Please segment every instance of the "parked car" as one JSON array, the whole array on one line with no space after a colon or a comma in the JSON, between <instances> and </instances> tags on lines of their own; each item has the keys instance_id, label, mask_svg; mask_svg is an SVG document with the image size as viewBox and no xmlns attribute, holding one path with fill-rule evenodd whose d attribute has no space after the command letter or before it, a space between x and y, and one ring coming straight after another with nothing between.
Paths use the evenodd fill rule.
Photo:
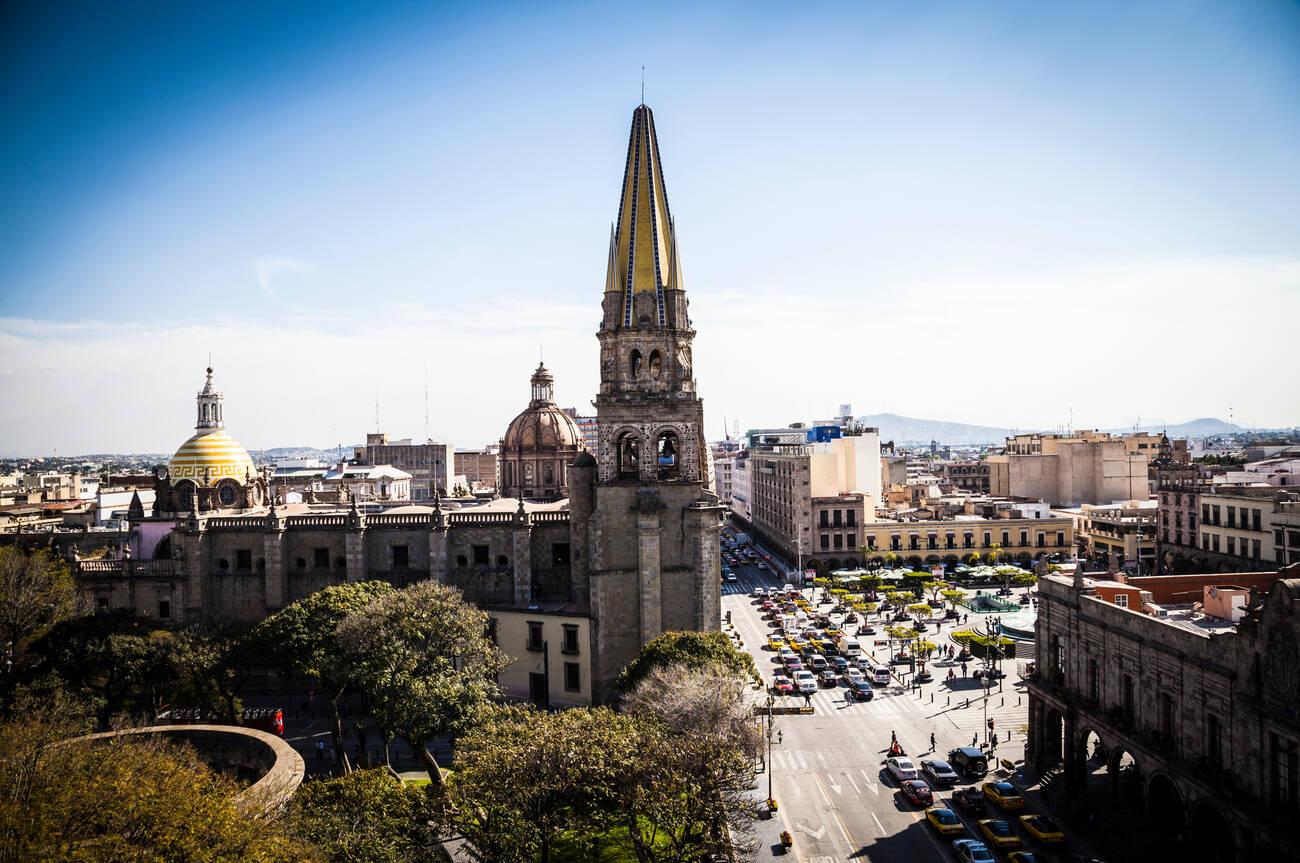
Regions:
<instances>
[{"instance_id":1,"label":"parked car","mask_svg":"<svg viewBox=\"0 0 1300 863\"><path fill-rule=\"evenodd\" d=\"M1066 837L1062 829L1051 817L1037 814L1019 816L1021 824L1031 837L1044 844L1056 844L1063 843Z\"/></svg>"},{"instance_id":2,"label":"parked car","mask_svg":"<svg viewBox=\"0 0 1300 863\"><path fill-rule=\"evenodd\" d=\"M1023 843L1007 821L1002 819L986 819L979 821L980 831L984 836L987 843L998 849L1012 849L1020 847Z\"/></svg>"},{"instance_id":3,"label":"parked car","mask_svg":"<svg viewBox=\"0 0 1300 863\"><path fill-rule=\"evenodd\" d=\"M913 761L909 758L905 756L896 756L886 759L886 765L887 769L894 778L900 781L913 780L917 779L919 774Z\"/></svg>"},{"instance_id":4,"label":"parked car","mask_svg":"<svg viewBox=\"0 0 1300 863\"><path fill-rule=\"evenodd\" d=\"M814 693L818 689L816 680L814 676L810 671L802 670L795 673L793 678L797 689L801 693Z\"/></svg>"},{"instance_id":5,"label":"parked car","mask_svg":"<svg viewBox=\"0 0 1300 863\"><path fill-rule=\"evenodd\" d=\"M924 780L908 780L900 783L900 789L903 796L914 805L928 807L933 803L933 792L930 786Z\"/></svg>"},{"instance_id":6,"label":"parked car","mask_svg":"<svg viewBox=\"0 0 1300 863\"><path fill-rule=\"evenodd\" d=\"M961 779L947 762L938 759L924 760L920 762L922 772L935 787L949 787L957 783Z\"/></svg>"},{"instance_id":7,"label":"parked car","mask_svg":"<svg viewBox=\"0 0 1300 863\"><path fill-rule=\"evenodd\" d=\"M996 858L983 843L973 839L959 839L953 842L954 849L959 859L965 863L995 863Z\"/></svg>"},{"instance_id":8,"label":"parked car","mask_svg":"<svg viewBox=\"0 0 1300 863\"><path fill-rule=\"evenodd\" d=\"M1021 850L1009 852L1007 856L1008 863L1048 863L1041 855L1034 852ZM1104 863L1104 861L1094 859L1090 860L1087 858L1079 858L1072 863Z\"/></svg>"},{"instance_id":9,"label":"parked car","mask_svg":"<svg viewBox=\"0 0 1300 863\"><path fill-rule=\"evenodd\" d=\"M874 684L882 686L887 686L891 681L891 674L889 668L882 666L875 666L868 675Z\"/></svg>"},{"instance_id":10,"label":"parked car","mask_svg":"<svg viewBox=\"0 0 1300 863\"><path fill-rule=\"evenodd\" d=\"M1005 811L1019 810L1024 808L1025 802L1018 789L1012 783L1003 781L983 783L982 790L986 798Z\"/></svg>"},{"instance_id":11,"label":"parked car","mask_svg":"<svg viewBox=\"0 0 1300 863\"><path fill-rule=\"evenodd\" d=\"M950 751L947 759L952 767L969 778L978 779L986 775L988 771L988 758L984 752L974 747L960 747Z\"/></svg>"},{"instance_id":12,"label":"parked car","mask_svg":"<svg viewBox=\"0 0 1300 863\"><path fill-rule=\"evenodd\" d=\"M951 809L940 807L930 808L926 813L926 819L932 828L941 835L962 835L965 831L964 825L958 816Z\"/></svg>"}]
</instances>

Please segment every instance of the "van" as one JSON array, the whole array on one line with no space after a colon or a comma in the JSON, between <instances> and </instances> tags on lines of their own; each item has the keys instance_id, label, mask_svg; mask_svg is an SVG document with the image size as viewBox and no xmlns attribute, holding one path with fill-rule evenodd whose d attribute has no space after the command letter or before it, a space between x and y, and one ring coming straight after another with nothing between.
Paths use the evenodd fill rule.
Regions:
<instances>
[{"instance_id":1,"label":"van","mask_svg":"<svg viewBox=\"0 0 1300 863\"><path fill-rule=\"evenodd\" d=\"M855 639L850 638L846 636L840 636L836 641L836 645L839 650L841 655L851 660L862 654L860 643Z\"/></svg>"},{"instance_id":2,"label":"van","mask_svg":"<svg viewBox=\"0 0 1300 863\"><path fill-rule=\"evenodd\" d=\"M891 674L889 668L882 666L873 667L868 676L873 684L882 686L887 685L891 682Z\"/></svg>"}]
</instances>

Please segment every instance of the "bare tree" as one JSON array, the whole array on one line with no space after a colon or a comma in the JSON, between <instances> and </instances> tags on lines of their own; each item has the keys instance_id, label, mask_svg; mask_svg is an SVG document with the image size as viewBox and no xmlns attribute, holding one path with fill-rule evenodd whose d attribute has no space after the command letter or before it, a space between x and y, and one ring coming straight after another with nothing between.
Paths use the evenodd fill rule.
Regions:
<instances>
[{"instance_id":1,"label":"bare tree","mask_svg":"<svg viewBox=\"0 0 1300 863\"><path fill-rule=\"evenodd\" d=\"M65 565L47 551L39 551L29 555L16 548L2 548L0 552L0 637L3 641L5 672L11 671L15 654L21 643L44 628L74 613L76 592L73 578Z\"/></svg>"}]
</instances>

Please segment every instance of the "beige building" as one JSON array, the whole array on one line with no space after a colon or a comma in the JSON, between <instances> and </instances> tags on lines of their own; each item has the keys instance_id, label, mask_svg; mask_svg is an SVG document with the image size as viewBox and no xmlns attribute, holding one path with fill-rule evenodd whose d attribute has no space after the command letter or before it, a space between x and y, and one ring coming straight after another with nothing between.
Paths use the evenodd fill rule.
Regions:
<instances>
[{"instance_id":1,"label":"beige building","mask_svg":"<svg viewBox=\"0 0 1300 863\"><path fill-rule=\"evenodd\" d=\"M546 603L525 611L504 607L488 607L490 634L497 645L512 661L499 677L499 682L509 697L555 706L588 706L592 703L590 614L583 610L568 612L566 604Z\"/></svg>"},{"instance_id":2,"label":"beige building","mask_svg":"<svg viewBox=\"0 0 1300 863\"><path fill-rule=\"evenodd\" d=\"M1072 554L1074 543L1074 522L1068 517L1013 518L1007 510L1001 512L1008 517L991 518L960 516L950 519L874 522L863 525L862 534L866 562L883 559L890 551L913 566L964 561L974 554L984 555L996 546L1006 559L1025 562L1052 555L1066 556ZM844 560L844 565L852 566L864 556Z\"/></svg>"},{"instance_id":3,"label":"beige building","mask_svg":"<svg viewBox=\"0 0 1300 863\"><path fill-rule=\"evenodd\" d=\"M840 438L817 443L765 444L748 451L746 470L752 528L788 561L837 558L859 547L856 526L873 517L881 496L880 441L876 429L863 429ZM736 469L733 465L732 501L737 495ZM835 544L844 544L837 554Z\"/></svg>"},{"instance_id":4,"label":"beige building","mask_svg":"<svg viewBox=\"0 0 1300 863\"><path fill-rule=\"evenodd\" d=\"M996 496L1040 498L1056 506L1073 506L1145 498L1148 494L1148 456L1144 450L1133 454L1124 439L1097 432L1083 432L1070 435L1021 435L1008 438L1005 453L986 458L989 472L989 492Z\"/></svg>"},{"instance_id":5,"label":"beige building","mask_svg":"<svg viewBox=\"0 0 1300 863\"><path fill-rule=\"evenodd\" d=\"M365 447L356 447L353 461L359 465L390 465L411 475L411 500L420 501L447 495L453 487L453 477L452 473L454 452L450 444L429 440L423 443L416 443L412 439L390 440L385 432L368 433Z\"/></svg>"},{"instance_id":6,"label":"beige building","mask_svg":"<svg viewBox=\"0 0 1300 863\"><path fill-rule=\"evenodd\" d=\"M463 477L469 491L492 489L497 489L498 461L498 448L494 445L477 450L456 450L454 454L454 473L456 477Z\"/></svg>"},{"instance_id":7,"label":"beige building","mask_svg":"<svg viewBox=\"0 0 1300 863\"><path fill-rule=\"evenodd\" d=\"M1201 512L1197 547L1201 556L1213 563L1234 568L1276 564L1281 566L1300 561L1300 534L1297 530L1297 523L1300 519L1300 493L1261 486L1220 487L1202 492L1199 500Z\"/></svg>"},{"instance_id":8,"label":"beige building","mask_svg":"<svg viewBox=\"0 0 1300 863\"><path fill-rule=\"evenodd\" d=\"M1139 564L1143 573L1154 573L1158 539L1158 501L1142 499L1106 504L1087 504L1074 508L1054 510L1054 514L1074 519L1079 556L1098 567L1116 570L1133 563Z\"/></svg>"}]
</instances>

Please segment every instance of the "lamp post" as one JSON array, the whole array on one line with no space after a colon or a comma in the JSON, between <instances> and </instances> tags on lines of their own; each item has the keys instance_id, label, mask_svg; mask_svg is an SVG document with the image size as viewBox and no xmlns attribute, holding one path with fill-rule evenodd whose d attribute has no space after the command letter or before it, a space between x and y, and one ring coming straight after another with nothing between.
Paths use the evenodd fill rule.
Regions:
<instances>
[{"instance_id":1,"label":"lamp post","mask_svg":"<svg viewBox=\"0 0 1300 863\"><path fill-rule=\"evenodd\" d=\"M772 754L773 718L772 712L773 702L773 696L769 693L767 697L768 718L767 729L767 763L768 785L768 801L773 800L773 778L772 780L773 766Z\"/></svg>"}]
</instances>

